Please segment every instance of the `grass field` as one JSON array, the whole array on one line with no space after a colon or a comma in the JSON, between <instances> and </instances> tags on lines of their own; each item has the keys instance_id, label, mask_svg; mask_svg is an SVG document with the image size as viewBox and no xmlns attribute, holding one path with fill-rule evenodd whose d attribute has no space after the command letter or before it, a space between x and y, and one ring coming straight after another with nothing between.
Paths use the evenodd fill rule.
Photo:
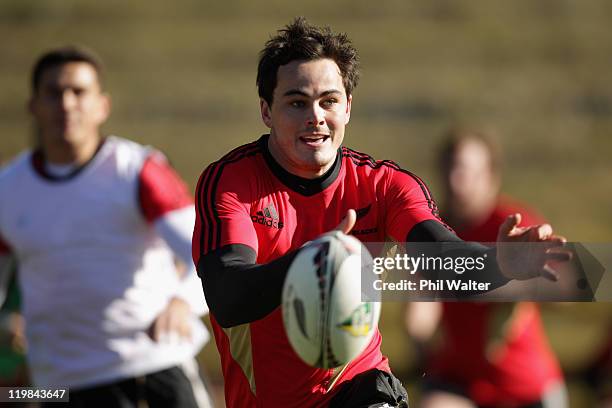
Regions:
<instances>
[{"instance_id":1,"label":"grass field","mask_svg":"<svg viewBox=\"0 0 612 408\"><path fill-rule=\"evenodd\" d=\"M427 1L311 1L307 3L234 0L221 2L182 0L172 2L51 0L3 0L0 9L0 90L0 157L8 159L30 144L32 130L24 108L28 95L29 70L38 53L50 47L75 42L93 47L107 63L106 87L113 97L114 113L104 130L161 148L193 188L203 167L237 145L251 141L266 131L259 119L255 82L257 53L270 34L298 14L348 33L361 53L362 79L356 91L346 145L381 158L390 158L426 179L435 194L439 187L433 160L442 133L451 123L473 123L497 129L505 152L505 191L539 209L561 233L576 241L612 241L612 54L612 3L605 0ZM545 317L551 340L567 370L579 369L602 336L600 322L610 318L610 306L601 304L546 309ZM387 304L382 325L386 351L394 368L403 376L410 371L411 355L401 329L401 305ZM579 384L571 384L573 406L589 406L589 395ZM202 356L213 375L217 375L216 354L210 345Z\"/></svg>"}]
</instances>

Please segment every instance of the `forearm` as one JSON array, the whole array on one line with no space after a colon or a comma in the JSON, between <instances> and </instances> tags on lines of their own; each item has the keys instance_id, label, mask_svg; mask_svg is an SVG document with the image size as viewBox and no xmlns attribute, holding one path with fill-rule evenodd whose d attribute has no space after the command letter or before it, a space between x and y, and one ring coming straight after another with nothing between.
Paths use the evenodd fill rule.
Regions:
<instances>
[{"instance_id":1,"label":"forearm","mask_svg":"<svg viewBox=\"0 0 612 408\"><path fill-rule=\"evenodd\" d=\"M254 250L246 245L237 244L224 246L201 257L197 267L198 273L202 281L205 296L212 315L222 327L227 328L258 320L268 315L280 305L283 285L287 271L297 252L293 251L271 262L261 265L256 264L256 254Z\"/></svg>"},{"instance_id":2,"label":"forearm","mask_svg":"<svg viewBox=\"0 0 612 408\"><path fill-rule=\"evenodd\" d=\"M428 220L416 225L408 234L407 242L425 242L436 243L433 255L443 258L454 258L475 259L480 258L484 260L482 269L474 268L467 272L461 274L454 270L441 269L437 271L437 278L464 281L470 280L478 282L489 283L487 291L495 289L508 283L510 279L504 276L499 268L496 256L496 247L491 248L475 242L464 242L452 232L436 221ZM410 255L416 250L407 244L407 250ZM471 291L470 296L482 292ZM467 296L462 292L456 294L462 296Z\"/></svg>"},{"instance_id":3,"label":"forearm","mask_svg":"<svg viewBox=\"0 0 612 408\"><path fill-rule=\"evenodd\" d=\"M0 308L6 300L10 287L11 281L16 270L15 260L11 254L7 252L0 252Z\"/></svg>"},{"instance_id":4,"label":"forearm","mask_svg":"<svg viewBox=\"0 0 612 408\"><path fill-rule=\"evenodd\" d=\"M172 250L174 254L185 266L185 272L180 275L180 284L175 295L176 297L185 301L190 307L192 312L200 316L205 314L208 309L201 288L201 283L196 273L191 256L191 239L195 218L195 214L193 206L186 206L186 207L169 212L165 214L154 222L154 226L157 233L163 238L166 243Z\"/></svg>"}]
</instances>

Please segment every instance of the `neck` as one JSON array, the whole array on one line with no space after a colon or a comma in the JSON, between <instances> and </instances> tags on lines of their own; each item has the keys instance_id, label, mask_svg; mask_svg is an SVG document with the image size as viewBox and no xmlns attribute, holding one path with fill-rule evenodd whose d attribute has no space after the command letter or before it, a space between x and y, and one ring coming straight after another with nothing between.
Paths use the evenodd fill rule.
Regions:
<instances>
[{"instance_id":1,"label":"neck","mask_svg":"<svg viewBox=\"0 0 612 408\"><path fill-rule=\"evenodd\" d=\"M487 200L482 200L473 205L466 205L455 200L450 200L446 217L449 224L456 229L460 229L480 224L487 220L495 208L497 201L497 195Z\"/></svg>"},{"instance_id":2,"label":"neck","mask_svg":"<svg viewBox=\"0 0 612 408\"><path fill-rule=\"evenodd\" d=\"M42 143L41 146L46 161L53 164L74 164L78 166L87 163L95 154L101 141L101 137L99 136L87 138L83 143L77 144L63 141L59 143Z\"/></svg>"},{"instance_id":3,"label":"neck","mask_svg":"<svg viewBox=\"0 0 612 408\"><path fill-rule=\"evenodd\" d=\"M263 150L264 157L270 169L280 181L292 190L304 196L311 196L324 190L336 180L341 169L342 163L341 149L338 149L335 160L326 172L315 178L308 177L303 177L287 170L273 157L268 146L268 136L264 135L260 140Z\"/></svg>"}]
</instances>

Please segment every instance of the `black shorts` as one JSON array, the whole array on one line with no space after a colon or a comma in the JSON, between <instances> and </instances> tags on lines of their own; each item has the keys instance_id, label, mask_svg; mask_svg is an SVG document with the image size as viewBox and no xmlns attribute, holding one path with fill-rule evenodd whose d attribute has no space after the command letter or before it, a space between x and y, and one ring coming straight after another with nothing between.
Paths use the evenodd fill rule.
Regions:
<instances>
[{"instance_id":1,"label":"black shorts","mask_svg":"<svg viewBox=\"0 0 612 408\"><path fill-rule=\"evenodd\" d=\"M42 403L40 407L77 408L136 408L146 401L148 408L198 408L191 383L182 368L176 366L171 368L142 376L82 389L70 390L69 403Z\"/></svg>"},{"instance_id":2,"label":"black shorts","mask_svg":"<svg viewBox=\"0 0 612 408\"><path fill-rule=\"evenodd\" d=\"M338 389L330 402L329 408L339 408L343 407L358 408L378 408L389 407L408 408L408 396L406 390L398 379L391 374L377 369L372 369L356 376L352 379L339 385Z\"/></svg>"}]
</instances>

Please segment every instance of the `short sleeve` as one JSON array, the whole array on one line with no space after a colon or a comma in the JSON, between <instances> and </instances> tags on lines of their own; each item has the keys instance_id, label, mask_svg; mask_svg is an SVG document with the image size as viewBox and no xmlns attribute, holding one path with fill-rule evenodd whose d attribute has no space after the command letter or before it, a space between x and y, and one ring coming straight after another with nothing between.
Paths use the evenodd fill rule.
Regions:
<instances>
[{"instance_id":1,"label":"short sleeve","mask_svg":"<svg viewBox=\"0 0 612 408\"><path fill-rule=\"evenodd\" d=\"M247 174L222 162L210 164L201 176L196 191L196 220L192 244L192 254L196 266L201 256L227 245L236 244L241 244L251 247L257 254L258 248L258 239L249 213L250 203L250 185Z\"/></svg>"},{"instance_id":2,"label":"short sleeve","mask_svg":"<svg viewBox=\"0 0 612 408\"><path fill-rule=\"evenodd\" d=\"M424 182L417 176L407 171L399 169L389 169L389 173L386 181L383 185L384 190L382 193L385 204L386 211L386 219L385 228L388 236L398 242L402 242L406 241L408 235L414 226L426 220L435 220L445 225L441 220L438 214L438 209L431 193Z\"/></svg>"},{"instance_id":3,"label":"short sleeve","mask_svg":"<svg viewBox=\"0 0 612 408\"><path fill-rule=\"evenodd\" d=\"M139 201L141 209L146 220L151 223L168 212L186 207L193 204L193 200L185 183L167 161L164 156L159 153L153 153L145 161L141 170L139 180Z\"/></svg>"}]
</instances>

